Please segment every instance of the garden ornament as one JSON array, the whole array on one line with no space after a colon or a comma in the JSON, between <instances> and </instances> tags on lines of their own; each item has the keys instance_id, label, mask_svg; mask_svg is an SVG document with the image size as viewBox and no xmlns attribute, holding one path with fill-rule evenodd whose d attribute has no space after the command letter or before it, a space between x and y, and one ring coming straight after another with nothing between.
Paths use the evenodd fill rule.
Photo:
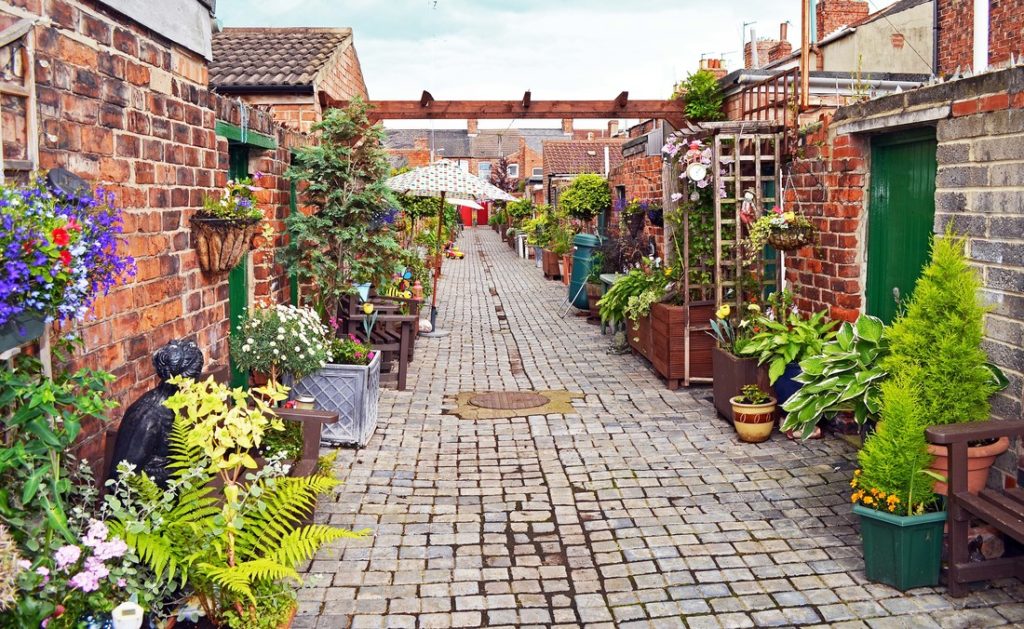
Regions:
<instances>
[{"instance_id":1,"label":"garden ornament","mask_svg":"<svg viewBox=\"0 0 1024 629\"><path fill-rule=\"evenodd\" d=\"M162 487L166 486L169 476L167 469L169 438L174 419L174 412L164 406L164 402L177 391L177 387L166 381L177 375L197 379L203 370L204 358L202 352L193 341L173 340L158 350L153 357L153 363L160 381L156 387L146 393L128 407L118 431L114 453L108 473L109 479L116 476L118 463L125 462L134 465L137 473L144 472Z\"/></svg>"}]
</instances>

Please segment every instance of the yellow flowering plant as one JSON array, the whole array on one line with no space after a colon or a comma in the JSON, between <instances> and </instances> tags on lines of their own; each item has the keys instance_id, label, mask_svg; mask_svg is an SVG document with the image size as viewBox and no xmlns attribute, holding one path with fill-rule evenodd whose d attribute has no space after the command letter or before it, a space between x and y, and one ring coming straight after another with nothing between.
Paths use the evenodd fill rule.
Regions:
<instances>
[{"instance_id":1,"label":"yellow flowering plant","mask_svg":"<svg viewBox=\"0 0 1024 629\"><path fill-rule=\"evenodd\" d=\"M724 304L717 309L715 313L716 319L709 321L711 328L709 333L716 341L719 348L734 355L738 355L744 346L754 334L760 331L757 321L762 312L759 304L752 302L743 305L744 314L734 325L732 321L733 309L729 304Z\"/></svg>"}]
</instances>

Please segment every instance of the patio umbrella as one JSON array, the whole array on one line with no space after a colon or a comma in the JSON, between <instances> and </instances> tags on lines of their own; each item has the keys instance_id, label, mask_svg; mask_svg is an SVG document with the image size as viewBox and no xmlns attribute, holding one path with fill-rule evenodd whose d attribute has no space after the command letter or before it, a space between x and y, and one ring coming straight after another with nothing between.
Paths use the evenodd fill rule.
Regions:
<instances>
[{"instance_id":1,"label":"patio umbrella","mask_svg":"<svg viewBox=\"0 0 1024 629\"><path fill-rule=\"evenodd\" d=\"M438 215L437 243L431 307L431 323L433 328L436 322L437 306L437 287L441 262L441 238L443 226L445 201L446 196L482 201L500 200L509 201L515 199L511 195L462 169L454 162L447 160L441 160L427 166L420 167L386 180L386 186L400 193L416 196L436 197L440 199Z\"/></svg>"}]
</instances>

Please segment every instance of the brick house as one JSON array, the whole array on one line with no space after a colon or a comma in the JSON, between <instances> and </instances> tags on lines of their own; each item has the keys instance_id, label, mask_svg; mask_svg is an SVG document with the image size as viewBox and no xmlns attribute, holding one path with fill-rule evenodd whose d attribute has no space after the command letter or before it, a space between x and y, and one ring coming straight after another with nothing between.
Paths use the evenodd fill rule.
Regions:
<instances>
[{"instance_id":1,"label":"brick house","mask_svg":"<svg viewBox=\"0 0 1024 629\"><path fill-rule=\"evenodd\" d=\"M1021 42L1024 31L1024 0L937 0L939 21L938 64L940 73L944 75L955 74L958 69L996 67L1007 64L1012 57L1019 59L1024 52Z\"/></svg>"},{"instance_id":2,"label":"brick house","mask_svg":"<svg viewBox=\"0 0 1024 629\"><path fill-rule=\"evenodd\" d=\"M290 185L281 176L287 166L292 148L306 142L304 137L275 123L270 114L215 94L207 87L213 0L165 0L159 4L112 0L16 0L0 6L0 30L24 28L26 33L0 49L1 58L12 59L11 48L24 46L29 63L11 70L26 84L27 106L18 106L6 96L3 103L4 166L7 177L24 177L23 164L44 169L63 167L113 192L124 213L126 251L137 259L138 275L97 301L93 315L79 326L85 353L72 364L106 370L116 375L109 394L124 406L156 383L151 361L154 350L173 338L190 338L205 352L208 369L228 365L229 314L237 314L258 297L285 301L290 289L266 252L252 254L229 275L208 275L199 270L189 228L189 216L229 177L259 170L266 174L257 200L279 233L290 206ZM89 456L103 452L96 423L84 427L82 454Z\"/></svg>"},{"instance_id":3,"label":"brick house","mask_svg":"<svg viewBox=\"0 0 1024 629\"><path fill-rule=\"evenodd\" d=\"M305 133L323 114L321 93L335 100L348 100L356 96L367 99L367 91L350 28L303 28L227 28L213 35L210 69L210 85L217 93L239 98L248 103L270 108L275 120Z\"/></svg>"},{"instance_id":4,"label":"brick house","mask_svg":"<svg viewBox=\"0 0 1024 629\"><path fill-rule=\"evenodd\" d=\"M627 137L621 147L622 161L611 169L608 177L614 199L620 202L627 202L633 200L644 201L664 207L664 162L662 152L665 135L672 130L664 121L648 120L627 129ZM665 256L664 227L653 226L648 219L645 223L644 233L653 238L659 256ZM606 225L613 230L617 228L620 218L618 212L613 210Z\"/></svg>"},{"instance_id":5,"label":"brick house","mask_svg":"<svg viewBox=\"0 0 1024 629\"><path fill-rule=\"evenodd\" d=\"M626 138L619 137L596 140L573 140L547 141L543 142L543 182L544 202L557 207L561 191L579 175L585 173L595 173L607 177L623 163L622 148ZM599 218L599 225L611 225L610 209L607 215Z\"/></svg>"}]
</instances>

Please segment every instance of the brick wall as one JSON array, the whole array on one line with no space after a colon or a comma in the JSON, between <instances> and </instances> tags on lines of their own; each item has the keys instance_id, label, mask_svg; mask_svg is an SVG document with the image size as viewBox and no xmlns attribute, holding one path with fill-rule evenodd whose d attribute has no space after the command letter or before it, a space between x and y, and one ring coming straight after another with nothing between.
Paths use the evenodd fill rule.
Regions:
<instances>
[{"instance_id":1,"label":"brick wall","mask_svg":"<svg viewBox=\"0 0 1024 629\"><path fill-rule=\"evenodd\" d=\"M1021 192L1024 183L1024 68L1013 68L893 95L837 110L816 132L801 139L799 152L786 179L786 203L812 217L820 230L820 246L805 248L787 258L787 279L792 283L802 310L829 309L833 317L851 319L862 306L861 269L865 261L863 234L869 152L869 134L851 133L858 129L875 133L911 126L935 125L938 142L934 232L942 233L951 220L957 232L968 236L968 256L977 267L983 280L982 298L992 309L986 320L985 351L1010 379L1010 387L992 398L992 415L997 418L1021 418L1024 393L1024 203ZM1024 480L1019 451L1013 449L998 461L990 482L1010 486Z\"/></svg>"},{"instance_id":2,"label":"brick wall","mask_svg":"<svg viewBox=\"0 0 1024 629\"><path fill-rule=\"evenodd\" d=\"M646 201L661 205L663 200L662 159L660 155L648 156L642 152L625 156L622 164L612 169L609 175L609 184L613 193L613 198L617 198L617 187L625 186L625 199L630 200ZM654 237L659 256L664 257L665 245L663 228L653 226L648 219L645 223L644 233ZM621 217L614 211L610 222L614 226L618 226Z\"/></svg>"},{"instance_id":3,"label":"brick wall","mask_svg":"<svg viewBox=\"0 0 1024 629\"><path fill-rule=\"evenodd\" d=\"M45 8L53 26L37 25L35 64L40 132L39 159L41 169L63 167L114 192L124 212L127 252L137 259L137 277L97 301L93 317L80 326L86 353L74 363L110 371L117 377L109 393L124 406L156 383L150 360L154 350L173 338L190 337L201 346L211 367L227 364L227 277L199 272L187 221L206 195L227 180L227 141L214 135L217 119L240 123L242 115L239 103L221 99L206 88L206 61L97 3L86 0L47 0ZM253 168L270 174L260 198L269 216L279 220L287 210L287 185L280 177L286 166L287 148L254 154ZM301 140L282 131L265 111L248 111L249 128L275 136L284 148ZM285 292L263 258L256 266L256 293L282 300ZM0 10L3 26L26 14L42 15L40 0L17 0L14 9ZM101 452L94 425L83 434L85 455ZM19 122L5 116L4 137Z\"/></svg>"},{"instance_id":4,"label":"brick wall","mask_svg":"<svg viewBox=\"0 0 1024 629\"><path fill-rule=\"evenodd\" d=\"M939 4L939 64L941 73L948 74L955 72L957 68L966 69L973 66L973 0L937 0ZM1008 61L1011 54L1020 57L1024 50L1024 0L991 0L990 5L989 52L989 64L998 66Z\"/></svg>"},{"instance_id":5,"label":"brick wall","mask_svg":"<svg viewBox=\"0 0 1024 629\"><path fill-rule=\"evenodd\" d=\"M324 91L336 99L347 100L357 95L364 99L368 99L368 94L361 68L354 44L350 36L347 42L328 62L318 73L314 83L317 91Z\"/></svg>"},{"instance_id":6,"label":"brick wall","mask_svg":"<svg viewBox=\"0 0 1024 629\"><path fill-rule=\"evenodd\" d=\"M817 246L804 248L786 256L787 280L795 294L798 306L807 313L825 309L833 319L854 320L863 304L861 274L864 257L860 234L862 230L862 212L866 178L866 158L869 152L868 140L856 136L831 133L830 118L827 114L821 117L819 129L801 138L796 156L789 165L788 173L784 176L786 206L810 217L817 227L819 235Z\"/></svg>"},{"instance_id":7,"label":"brick wall","mask_svg":"<svg viewBox=\"0 0 1024 629\"><path fill-rule=\"evenodd\" d=\"M844 25L851 25L869 15L870 11L868 2L861 0L819 0L816 9L817 41L821 41L826 36L834 32Z\"/></svg>"}]
</instances>

